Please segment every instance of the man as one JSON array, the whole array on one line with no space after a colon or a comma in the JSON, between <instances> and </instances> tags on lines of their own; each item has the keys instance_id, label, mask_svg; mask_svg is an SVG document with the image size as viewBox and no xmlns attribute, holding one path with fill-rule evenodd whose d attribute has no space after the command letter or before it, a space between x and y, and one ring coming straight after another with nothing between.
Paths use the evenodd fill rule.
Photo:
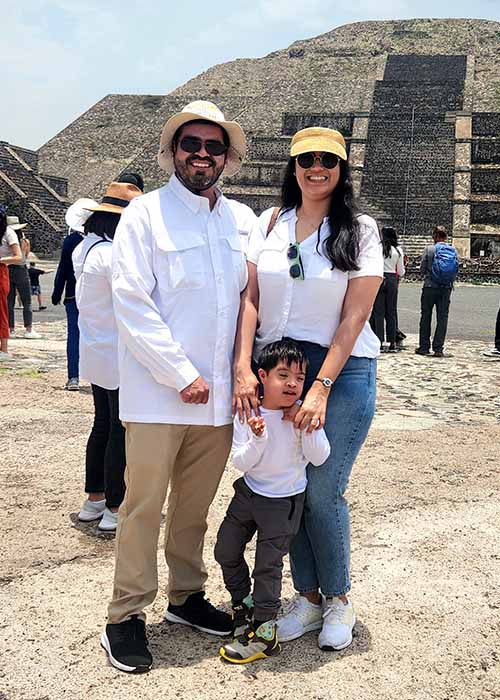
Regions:
<instances>
[{"instance_id":1,"label":"man","mask_svg":"<svg viewBox=\"0 0 500 700\"><path fill-rule=\"evenodd\" d=\"M216 492L230 449L232 437L231 395L232 359L240 297L248 279L235 213L216 185L223 171L229 176L238 171L246 149L245 135L238 123L226 121L221 111L211 102L195 101L167 121L162 133L158 162L171 177L167 185L133 201L122 216L113 244L113 291L120 346L120 417L126 426L127 492L119 513L113 597L108 609L108 623L100 641L114 666L128 672L148 671L153 661L146 640L144 608L154 601L158 588L157 549L162 508L170 485L165 535L165 554L169 572L167 620L221 636L232 632L232 617L214 608L203 594L207 576L202 557L208 510Z\"/></svg>"},{"instance_id":2,"label":"man","mask_svg":"<svg viewBox=\"0 0 500 700\"><path fill-rule=\"evenodd\" d=\"M455 248L447 243L447 232L444 226L436 226L433 231L434 244L426 247L421 260L420 271L424 279L421 300L421 315L419 333L419 346L415 349L416 354L429 355L431 344L431 325L433 308L436 307L437 322L432 344L435 357L444 358L444 344L447 328L450 300L453 284L458 272L458 260Z\"/></svg>"}]
</instances>

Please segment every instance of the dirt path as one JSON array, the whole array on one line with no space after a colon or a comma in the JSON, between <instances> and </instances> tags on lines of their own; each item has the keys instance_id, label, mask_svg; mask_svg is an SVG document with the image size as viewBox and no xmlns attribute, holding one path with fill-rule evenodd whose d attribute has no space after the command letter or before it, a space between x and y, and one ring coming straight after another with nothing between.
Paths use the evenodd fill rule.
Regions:
<instances>
[{"instance_id":1,"label":"dirt path","mask_svg":"<svg viewBox=\"0 0 500 700\"><path fill-rule=\"evenodd\" d=\"M381 358L379 365L379 398L377 419L354 470L349 492L352 515L352 550L353 596L358 618L354 643L349 649L332 655L318 651L314 634L285 646L282 656L241 669L225 665L217 657L218 642L211 637L164 623L166 571L161 561L160 594L148 614L148 630L155 661L153 672L137 678L121 674L108 665L99 643L113 573L113 539L75 520L82 498L84 447L92 417L90 389L72 395L64 391L64 327L61 321L36 326L45 333L44 341L13 340L14 361L0 368L0 480L2 557L0 565L0 700L166 699L201 700L301 700L483 700L500 697L500 654L499 443L499 363L481 358L482 343L448 343L454 358L433 361L408 352ZM234 472L228 467L211 512L206 551L210 575L207 593L215 604L227 604L227 596L212 555L215 533L229 499ZM293 594L288 566L283 588L285 599Z\"/></svg>"}]
</instances>

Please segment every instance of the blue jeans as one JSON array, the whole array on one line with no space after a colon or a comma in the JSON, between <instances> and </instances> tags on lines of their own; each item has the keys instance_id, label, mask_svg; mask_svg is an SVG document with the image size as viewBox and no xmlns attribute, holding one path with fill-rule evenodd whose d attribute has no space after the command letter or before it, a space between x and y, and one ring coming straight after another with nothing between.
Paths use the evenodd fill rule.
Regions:
<instances>
[{"instance_id":1,"label":"blue jeans","mask_svg":"<svg viewBox=\"0 0 500 700\"><path fill-rule=\"evenodd\" d=\"M302 593L314 591L319 588L326 597L345 595L350 589L350 528L348 504L344 496L354 462L367 436L375 410L376 384L376 360L350 356L335 382L328 401L325 430L331 445L331 453L327 461L320 467L309 465L307 469L308 482L302 522L298 533L292 542L290 553L291 570L295 589ZM309 359L310 365L307 373L304 393L308 390L319 371L327 350L310 343L301 343Z\"/></svg>"},{"instance_id":2,"label":"blue jeans","mask_svg":"<svg viewBox=\"0 0 500 700\"><path fill-rule=\"evenodd\" d=\"M68 379L79 378L79 345L78 308L74 299L64 301L67 319L67 357Z\"/></svg>"}]
</instances>

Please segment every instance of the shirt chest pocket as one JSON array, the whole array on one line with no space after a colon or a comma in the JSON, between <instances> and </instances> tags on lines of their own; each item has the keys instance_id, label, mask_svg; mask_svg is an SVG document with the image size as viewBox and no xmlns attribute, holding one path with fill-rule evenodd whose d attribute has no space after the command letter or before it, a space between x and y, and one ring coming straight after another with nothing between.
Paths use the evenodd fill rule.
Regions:
<instances>
[{"instance_id":1,"label":"shirt chest pocket","mask_svg":"<svg viewBox=\"0 0 500 700\"><path fill-rule=\"evenodd\" d=\"M247 270L246 259L242 251L242 246L239 238L225 237L222 242L223 248L223 252L227 261L225 267L230 272L230 277L238 288L238 292L241 292L246 286L248 278Z\"/></svg>"},{"instance_id":2,"label":"shirt chest pocket","mask_svg":"<svg viewBox=\"0 0 500 700\"><path fill-rule=\"evenodd\" d=\"M272 240L274 241L266 241L259 255L258 262L258 268L259 274L272 275L287 273L289 266L287 252L290 245L289 241Z\"/></svg>"},{"instance_id":3,"label":"shirt chest pocket","mask_svg":"<svg viewBox=\"0 0 500 700\"><path fill-rule=\"evenodd\" d=\"M199 289L205 286L206 282L205 261L206 245L203 237L190 235L189 239L174 243L170 241L158 241L157 247L156 276L161 287L167 287L172 290L184 290Z\"/></svg>"}]
</instances>

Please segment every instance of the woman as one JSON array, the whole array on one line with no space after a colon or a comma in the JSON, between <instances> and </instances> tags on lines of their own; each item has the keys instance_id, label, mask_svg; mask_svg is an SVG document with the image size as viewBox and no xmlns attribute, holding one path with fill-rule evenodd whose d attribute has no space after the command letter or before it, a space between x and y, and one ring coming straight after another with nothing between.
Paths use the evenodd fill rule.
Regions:
<instances>
[{"instance_id":1,"label":"woman","mask_svg":"<svg viewBox=\"0 0 500 700\"><path fill-rule=\"evenodd\" d=\"M392 227L382 227L382 244L384 260L384 281L377 294L370 322L373 330L379 338L382 352L386 351L383 346L384 338L384 321L386 329L386 337L389 344L387 352L394 353L398 352L398 337L397 306L398 288L399 278L405 275L404 257L402 249L398 245L396 230Z\"/></svg>"},{"instance_id":2,"label":"woman","mask_svg":"<svg viewBox=\"0 0 500 700\"><path fill-rule=\"evenodd\" d=\"M88 217L84 224L84 240L74 249L72 258L76 280L76 301L79 312L78 322L80 334L80 376L91 383L94 405L94 421L86 449L86 472L85 491L88 495L78 516L81 521L87 522L100 519L98 528L102 531L114 532L117 525L117 513L125 492L124 474L125 466L125 431L119 419L118 335L113 313L111 281L111 264L112 242L122 212L130 200L142 193L136 185L112 182L109 186L101 204L93 205L84 200L82 209L88 209ZM82 202L76 202L73 207L78 208Z\"/></svg>"},{"instance_id":3,"label":"woman","mask_svg":"<svg viewBox=\"0 0 500 700\"><path fill-rule=\"evenodd\" d=\"M40 339L40 334L33 330L32 325L33 314L32 312L31 289L29 275L27 269L27 259L31 249L29 240L25 238L23 230L28 224L20 224L18 216L9 216L7 219L7 224L18 233L21 252L21 259L16 262L9 263L9 278L10 288L8 296L8 306L10 334L15 336L15 314L14 310L16 297L16 292L19 294L23 309L23 319L25 330L24 338L31 339Z\"/></svg>"},{"instance_id":4,"label":"woman","mask_svg":"<svg viewBox=\"0 0 500 700\"><path fill-rule=\"evenodd\" d=\"M320 469L308 469L308 483L303 521L290 553L293 580L298 596L288 612L278 623L278 637L283 641L294 639L313 629L320 629L319 646L323 649L340 649L351 644L355 615L347 594L350 588L349 565L349 513L344 495L353 463L365 439L374 413L376 362L380 344L367 322L383 273L383 261L379 234L375 221L367 216L358 216L355 211L344 139L336 130L314 127L298 131L292 139L290 157L284 176L280 214L270 210L263 213L251 234L248 253L249 284L242 298L235 356L235 410L248 417L252 408L258 411L257 380L251 369L252 346L256 355L269 342L288 336L302 345L310 361L301 407L289 416L298 429L311 431L324 426L332 447L331 456Z\"/></svg>"},{"instance_id":5,"label":"woman","mask_svg":"<svg viewBox=\"0 0 500 700\"><path fill-rule=\"evenodd\" d=\"M8 297L10 285L8 265L18 263L22 258L21 250L15 230L7 225L8 218L6 214L6 209L0 204L0 361L8 360L11 357L8 352L8 341L10 334L9 326Z\"/></svg>"}]
</instances>

